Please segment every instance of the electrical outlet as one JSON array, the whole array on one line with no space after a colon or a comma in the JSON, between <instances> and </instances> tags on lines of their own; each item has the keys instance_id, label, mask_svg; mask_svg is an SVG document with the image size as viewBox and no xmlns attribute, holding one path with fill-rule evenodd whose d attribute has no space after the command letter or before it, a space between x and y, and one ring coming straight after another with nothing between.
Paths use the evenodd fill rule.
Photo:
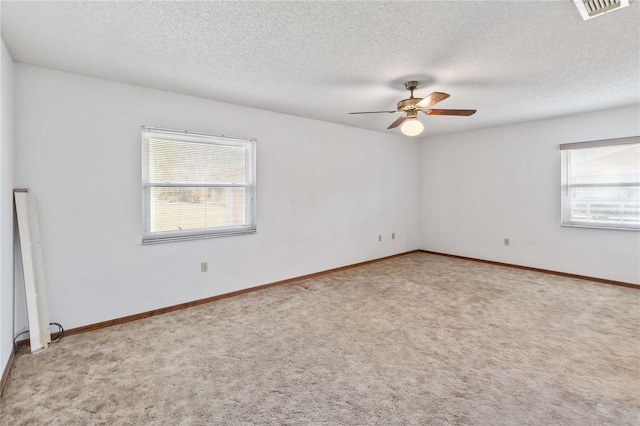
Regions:
<instances>
[{"instance_id":1,"label":"electrical outlet","mask_svg":"<svg viewBox=\"0 0 640 426\"><path fill-rule=\"evenodd\" d=\"M378 235L378 241L381 242L382 240L382 235Z\"/></svg>"},{"instance_id":2,"label":"electrical outlet","mask_svg":"<svg viewBox=\"0 0 640 426\"><path fill-rule=\"evenodd\" d=\"M208 262L201 262L201 272L204 273L208 272Z\"/></svg>"},{"instance_id":3,"label":"electrical outlet","mask_svg":"<svg viewBox=\"0 0 640 426\"><path fill-rule=\"evenodd\" d=\"M509 238L505 238L504 241L504 245L506 246L510 246L510 240Z\"/></svg>"},{"instance_id":4,"label":"electrical outlet","mask_svg":"<svg viewBox=\"0 0 640 426\"><path fill-rule=\"evenodd\" d=\"M395 239L395 233L392 233L391 236L392 239Z\"/></svg>"}]
</instances>

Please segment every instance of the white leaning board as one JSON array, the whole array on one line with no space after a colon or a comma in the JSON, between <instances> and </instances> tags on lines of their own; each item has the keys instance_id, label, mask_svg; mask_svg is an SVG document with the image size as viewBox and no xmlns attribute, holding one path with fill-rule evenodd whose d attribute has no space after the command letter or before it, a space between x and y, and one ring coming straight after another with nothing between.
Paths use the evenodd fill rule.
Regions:
<instances>
[{"instance_id":1,"label":"white leaning board","mask_svg":"<svg viewBox=\"0 0 640 426\"><path fill-rule=\"evenodd\" d=\"M49 316L44 278L44 272L37 211L35 199L29 190L15 190L14 194L22 259L22 263L29 325L31 352L35 353L45 349L50 341Z\"/></svg>"}]
</instances>

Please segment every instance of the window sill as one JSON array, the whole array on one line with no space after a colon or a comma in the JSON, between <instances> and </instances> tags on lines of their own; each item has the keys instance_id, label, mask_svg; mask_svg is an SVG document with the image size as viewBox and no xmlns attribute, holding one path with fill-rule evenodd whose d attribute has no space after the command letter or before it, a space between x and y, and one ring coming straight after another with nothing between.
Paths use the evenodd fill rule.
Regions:
<instances>
[{"instance_id":1,"label":"window sill","mask_svg":"<svg viewBox=\"0 0 640 426\"><path fill-rule=\"evenodd\" d=\"M571 223L570 223L562 223L561 225L562 227L577 228L585 228L605 230L626 231L636 231L636 232L640 231L640 227L634 226L635 227L629 226L628 227L622 226L604 226L596 224Z\"/></svg>"},{"instance_id":2,"label":"window sill","mask_svg":"<svg viewBox=\"0 0 640 426\"><path fill-rule=\"evenodd\" d=\"M227 237L252 234L258 233L256 228L251 228L247 229L210 233L205 233L185 235L160 236L156 237L144 237L142 240L142 245L149 245L185 241L198 240L203 239Z\"/></svg>"}]
</instances>

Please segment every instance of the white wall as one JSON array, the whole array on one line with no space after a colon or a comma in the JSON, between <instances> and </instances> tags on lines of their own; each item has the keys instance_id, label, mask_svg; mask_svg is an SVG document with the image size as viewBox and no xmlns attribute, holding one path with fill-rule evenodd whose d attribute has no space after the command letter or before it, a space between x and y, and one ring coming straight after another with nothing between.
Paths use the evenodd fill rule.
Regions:
<instances>
[{"instance_id":1,"label":"white wall","mask_svg":"<svg viewBox=\"0 0 640 426\"><path fill-rule=\"evenodd\" d=\"M560 227L560 163L559 144L639 135L640 107L636 105L572 116L431 138L421 145L421 197L422 249L588 276L640 284L640 232ZM504 246L503 238L511 238L511 247Z\"/></svg>"},{"instance_id":2,"label":"white wall","mask_svg":"<svg viewBox=\"0 0 640 426\"><path fill-rule=\"evenodd\" d=\"M51 319L71 328L411 250L419 248L418 214L419 202L418 143L412 139L321 122L24 65L15 64L16 109L16 186L31 188L38 202ZM257 138L258 234L145 246L141 246L140 125L252 137ZM23 312L18 312L18 332L27 327ZM201 261L209 261L209 273L200 273ZM377 234L383 234L383 242L377 242Z\"/></svg>"},{"instance_id":3,"label":"white wall","mask_svg":"<svg viewBox=\"0 0 640 426\"><path fill-rule=\"evenodd\" d=\"M13 349L14 316L13 301L13 182L14 147L13 125L14 115L14 64L3 40L2 39L0 55L1 68L0 75L0 180L0 376L3 372Z\"/></svg>"}]
</instances>

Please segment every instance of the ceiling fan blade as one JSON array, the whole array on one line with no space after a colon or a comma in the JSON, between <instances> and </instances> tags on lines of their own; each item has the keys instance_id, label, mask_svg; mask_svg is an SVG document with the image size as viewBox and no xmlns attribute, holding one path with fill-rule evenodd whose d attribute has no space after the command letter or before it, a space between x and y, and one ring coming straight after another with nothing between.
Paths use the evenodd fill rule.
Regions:
<instances>
[{"instance_id":1,"label":"ceiling fan blade","mask_svg":"<svg viewBox=\"0 0 640 426\"><path fill-rule=\"evenodd\" d=\"M393 122L387 129L391 129L397 127L404 122L407 118L407 116L405 115L403 115Z\"/></svg>"},{"instance_id":2,"label":"ceiling fan blade","mask_svg":"<svg viewBox=\"0 0 640 426\"><path fill-rule=\"evenodd\" d=\"M395 111L380 111L362 112L351 112L347 114L365 114L382 113L392 113L399 112L394 110Z\"/></svg>"},{"instance_id":3,"label":"ceiling fan blade","mask_svg":"<svg viewBox=\"0 0 640 426\"><path fill-rule=\"evenodd\" d=\"M475 114L476 110L453 109L452 109L432 109L425 111L425 114L430 115L440 115L461 116L469 116Z\"/></svg>"},{"instance_id":4,"label":"ceiling fan blade","mask_svg":"<svg viewBox=\"0 0 640 426\"><path fill-rule=\"evenodd\" d=\"M416 108L428 108L433 105L442 101L450 96L449 94L441 92L433 92L416 104Z\"/></svg>"}]
</instances>

